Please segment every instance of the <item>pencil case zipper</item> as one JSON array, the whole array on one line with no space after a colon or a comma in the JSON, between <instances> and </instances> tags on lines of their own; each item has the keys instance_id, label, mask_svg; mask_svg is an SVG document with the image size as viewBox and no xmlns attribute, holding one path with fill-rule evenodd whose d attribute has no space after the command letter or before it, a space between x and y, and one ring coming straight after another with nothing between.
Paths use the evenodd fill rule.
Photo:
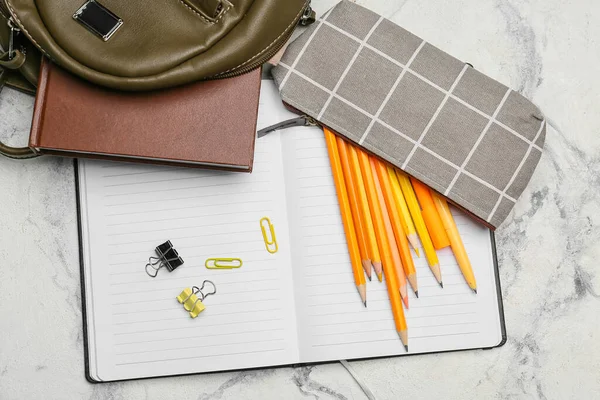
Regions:
<instances>
[{"instance_id":1,"label":"pencil case zipper","mask_svg":"<svg viewBox=\"0 0 600 400\"><path fill-rule=\"evenodd\" d=\"M304 115L299 117L287 120L267 127L262 129L257 132L257 137L261 138L274 131L286 129L294 127L307 126L318 126L319 124L314 118Z\"/></svg>"},{"instance_id":2,"label":"pencil case zipper","mask_svg":"<svg viewBox=\"0 0 600 400\"><path fill-rule=\"evenodd\" d=\"M301 112L285 102L283 102L284 106L293 112L300 115L299 117L291 119L263 128L257 132L257 137L260 138L265 136L269 133L294 127L307 126L318 126L322 128L326 128L338 136L347 141L349 140L345 137L321 122ZM438 193L450 203L469 216L469 217L493 231L497 229L489 223L447 197L440 193ZM364 151L382 161L387 165L389 162L379 157L358 144L352 143L360 148Z\"/></svg>"}]
</instances>

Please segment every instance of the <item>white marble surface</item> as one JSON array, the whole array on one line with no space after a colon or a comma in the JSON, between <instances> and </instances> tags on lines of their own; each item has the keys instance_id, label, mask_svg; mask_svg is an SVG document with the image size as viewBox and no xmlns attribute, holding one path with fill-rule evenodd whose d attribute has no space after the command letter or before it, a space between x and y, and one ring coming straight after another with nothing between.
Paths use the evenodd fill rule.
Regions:
<instances>
[{"instance_id":1,"label":"white marble surface","mask_svg":"<svg viewBox=\"0 0 600 400\"><path fill-rule=\"evenodd\" d=\"M352 365L379 399L518 399L600 399L600 145L600 2L593 0L465 0L443 1L400 0L364 0L360 2L533 99L561 130L548 131L545 154L531 183L507 221L496 231L509 342L500 349L356 362ZM71 160L45 158L26 162L0 158L0 399L279 399L362 399L366 398L349 374L338 364L148 380L113 384L91 385L84 378L74 177ZM0 97L0 137L22 144L29 130L32 100L9 90ZM314 0L317 11L324 12L335 0Z\"/></svg>"}]
</instances>

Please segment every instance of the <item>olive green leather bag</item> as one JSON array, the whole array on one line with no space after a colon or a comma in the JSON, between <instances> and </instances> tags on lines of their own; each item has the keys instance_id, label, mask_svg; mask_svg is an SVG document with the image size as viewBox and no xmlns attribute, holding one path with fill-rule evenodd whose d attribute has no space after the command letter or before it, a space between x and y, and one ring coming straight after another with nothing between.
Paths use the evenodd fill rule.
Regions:
<instances>
[{"instance_id":1,"label":"olive green leather bag","mask_svg":"<svg viewBox=\"0 0 600 400\"><path fill-rule=\"evenodd\" d=\"M288 40L298 24L307 25L316 19L309 0L0 0L0 87L7 85L29 93L34 92L40 65L40 53L74 74L93 83L119 90L138 91L167 88L201 80L232 77L248 72L260 66L278 52ZM28 149L12 149L0 143L0 153L15 158L25 158L35 155Z\"/></svg>"}]
</instances>

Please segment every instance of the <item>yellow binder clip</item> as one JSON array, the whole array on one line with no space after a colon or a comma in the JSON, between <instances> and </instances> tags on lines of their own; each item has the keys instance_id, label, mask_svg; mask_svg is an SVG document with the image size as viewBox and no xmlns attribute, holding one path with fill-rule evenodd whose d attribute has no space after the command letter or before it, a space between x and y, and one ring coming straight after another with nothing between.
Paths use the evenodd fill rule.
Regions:
<instances>
[{"instance_id":1,"label":"yellow binder clip","mask_svg":"<svg viewBox=\"0 0 600 400\"><path fill-rule=\"evenodd\" d=\"M263 217L260 221L260 225L265 245L266 248L269 253L273 254L277 253L278 249L278 245L275 232L273 225L268 217ZM270 236L267 232L267 226L269 228Z\"/></svg>"},{"instance_id":2,"label":"yellow binder clip","mask_svg":"<svg viewBox=\"0 0 600 400\"><path fill-rule=\"evenodd\" d=\"M216 286L212 281L205 280L200 288L196 286L189 288L184 289L176 299L181 304L183 304L184 309L189 312L190 318L195 318L206 308L203 302L206 297L217 293ZM206 283L210 283L214 289L210 292L204 292L204 287Z\"/></svg>"},{"instance_id":3,"label":"yellow binder clip","mask_svg":"<svg viewBox=\"0 0 600 400\"><path fill-rule=\"evenodd\" d=\"M242 267L243 261L239 258L210 258L205 261L205 267L208 269L236 269Z\"/></svg>"}]
</instances>

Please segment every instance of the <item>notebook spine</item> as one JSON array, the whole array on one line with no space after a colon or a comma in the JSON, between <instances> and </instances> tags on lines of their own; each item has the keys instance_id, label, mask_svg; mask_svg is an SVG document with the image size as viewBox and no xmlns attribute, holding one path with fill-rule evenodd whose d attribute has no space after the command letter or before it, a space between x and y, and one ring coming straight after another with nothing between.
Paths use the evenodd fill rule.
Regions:
<instances>
[{"instance_id":1,"label":"notebook spine","mask_svg":"<svg viewBox=\"0 0 600 400\"><path fill-rule=\"evenodd\" d=\"M49 81L50 75L49 60L43 59L38 80L38 85L34 107L34 111L32 123L29 140L29 147L35 149L39 149L41 145L41 133L43 126L48 81Z\"/></svg>"}]
</instances>

